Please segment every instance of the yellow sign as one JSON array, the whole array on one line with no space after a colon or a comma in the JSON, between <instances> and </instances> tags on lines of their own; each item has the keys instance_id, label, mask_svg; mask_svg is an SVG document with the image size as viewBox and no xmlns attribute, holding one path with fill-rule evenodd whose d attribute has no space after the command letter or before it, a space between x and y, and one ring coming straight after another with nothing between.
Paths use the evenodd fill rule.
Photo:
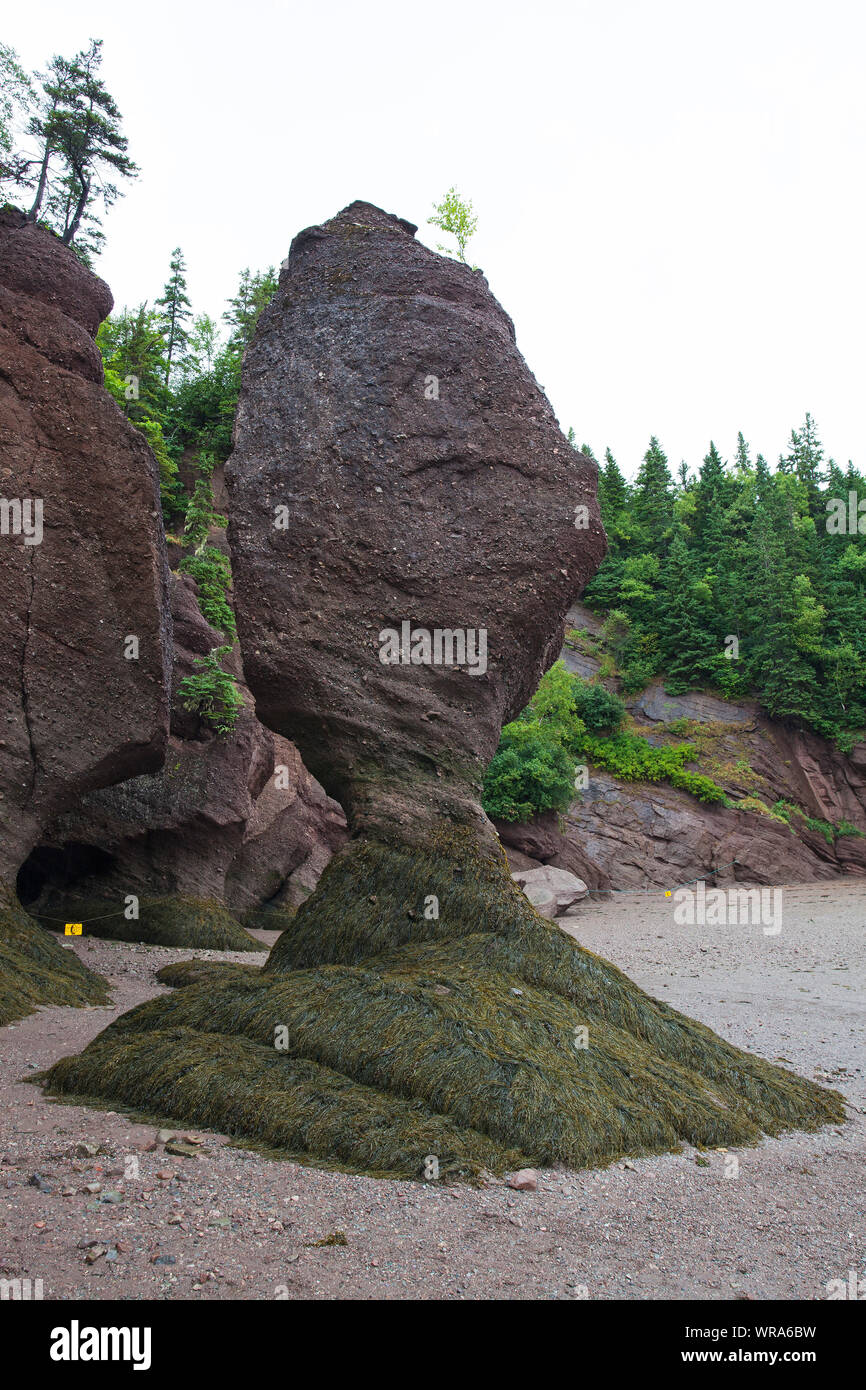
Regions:
<instances>
[{"instance_id":1,"label":"yellow sign","mask_svg":"<svg viewBox=\"0 0 866 1390\"><path fill-rule=\"evenodd\" d=\"M67 923L65 926L65 935L82 935L82 928L83 924L79 923Z\"/></svg>"}]
</instances>

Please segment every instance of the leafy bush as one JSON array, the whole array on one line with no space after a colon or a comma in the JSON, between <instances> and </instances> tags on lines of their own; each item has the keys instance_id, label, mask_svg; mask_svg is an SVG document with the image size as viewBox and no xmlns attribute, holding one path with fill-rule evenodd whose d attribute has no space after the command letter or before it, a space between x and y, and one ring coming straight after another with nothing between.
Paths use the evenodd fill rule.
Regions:
<instances>
[{"instance_id":1,"label":"leafy bush","mask_svg":"<svg viewBox=\"0 0 866 1390\"><path fill-rule=\"evenodd\" d=\"M197 582L199 608L210 624L232 638L236 637L236 626L234 614L228 602L227 596L231 583L231 570L230 561L222 552L211 546L204 546L200 551L183 559L179 567L181 572L190 574Z\"/></svg>"},{"instance_id":2,"label":"leafy bush","mask_svg":"<svg viewBox=\"0 0 866 1390\"><path fill-rule=\"evenodd\" d=\"M482 803L488 815L504 821L519 822L530 820L534 815L553 810L565 810L574 795L574 761L557 737L536 722L528 723L515 722L504 727L499 747L488 767L483 784Z\"/></svg>"},{"instance_id":3,"label":"leafy bush","mask_svg":"<svg viewBox=\"0 0 866 1390\"><path fill-rule=\"evenodd\" d=\"M192 675L183 679L178 688L178 695L186 709L197 713L221 735L227 735L233 731L243 706L243 700L232 676L222 669L220 662L232 649L232 645L225 645L211 650L207 657L194 658L196 669Z\"/></svg>"},{"instance_id":4,"label":"leafy bush","mask_svg":"<svg viewBox=\"0 0 866 1390\"><path fill-rule=\"evenodd\" d=\"M686 771L678 771L669 775L668 779L671 785L688 792L704 803L716 804L720 803L729 804L729 800L724 790L710 779L703 775Z\"/></svg>"},{"instance_id":5,"label":"leafy bush","mask_svg":"<svg viewBox=\"0 0 866 1390\"><path fill-rule=\"evenodd\" d=\"M590 732L594 733L619 728L625 716L625 705L617 695L610 692L601 684L590 684L582 682L576 683L575 696L575 705L576 713Z\"/></svg>"},{"instance_id":6,"label":"leafy bush","mask_svg":"<svg viewBox=\"0 0 866 1390\"><path fill-rule=\"evenodd\" d=\"M624 781L667 781L708 803L726 803L726 793L710 779L684 769L697 755L695 744L687 743L655 748L644 737L619 729L626 710L621 700L601 686L588 683L570 674L560 660L545 674L533 699L518 719L503 729L500 745L485 775L482 803L489 816L508 821L525 821L545 811L565 809L574 797L574 763L584 758ZM613 730L602 735L599 730Z\"/></svg>"},{"instance_id":7,"label":"leafy bush","mask_svg":"<svg viewBox=\"0 0 866 1390\"><path fill-rule=\"evenodd\" d=\"M836 836L835 828L832 824L824 820L807 816L805 819L807 827L814 832L821 834L832 849Z\"/></svg>"}]
</instances>

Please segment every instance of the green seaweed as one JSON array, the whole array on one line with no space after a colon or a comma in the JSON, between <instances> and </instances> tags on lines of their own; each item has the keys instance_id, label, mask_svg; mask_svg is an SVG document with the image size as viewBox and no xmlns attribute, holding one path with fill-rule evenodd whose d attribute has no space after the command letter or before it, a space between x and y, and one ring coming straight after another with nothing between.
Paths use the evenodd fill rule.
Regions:
<instances>
[{"instance_id":1,"label":"green seaweed","mask_svg":"<svg viewBox=\"0 0 866 1390\"><path fill-rule=\"evenodd\" d=\"M62 920L83 924L82 934L128 942L141 942L154 945L241 951L257 951L263 949L241 926L226 908L215 900L184 896L142 897L138 903L139 918L127 919L116 898L56 898L49 914L35 914L47 925L57 928Z\"/></svg>"},{"instance_id":2,"label":"green seaweed","mask_svg":"<svg viewBox=\"0 0 866 1390\"><path fill-rule=\"evenodd\" d=\"M181 963L170 982L185 986L136 1008L110 1025L80 1056L62 1059L46 1075L53 1095L99 1097L106 1105L147 1106L192 1125L216 1127L239 1139L332 1164L393 1176L428 1176L453 1177L531 1165L602 1166L624 1155L673 1151L686 1142L707 1147L749 1144L791 1128L810 1129L845 1118L841 1096L738 1049L643 991L612 965L584 949L537 914L511 880L504 860L482 856L466 834L432 836L426 849L356 840L337 856L274 948L263 970Z\"/></svg>"},{"instance_id":3,"label":"green seaweed","mask_svg":"<svg viewBox=\"0 0 866 1390\"><path fill-rule=\"evenodd\" d=\"M107 1003L108 989L104 980L84 965L72 950L66 949L25 912L9 889L0 884L0 1025L5 1025L25 1016L42 1003L79 1006Z\"/></svg>"}]
</instances>

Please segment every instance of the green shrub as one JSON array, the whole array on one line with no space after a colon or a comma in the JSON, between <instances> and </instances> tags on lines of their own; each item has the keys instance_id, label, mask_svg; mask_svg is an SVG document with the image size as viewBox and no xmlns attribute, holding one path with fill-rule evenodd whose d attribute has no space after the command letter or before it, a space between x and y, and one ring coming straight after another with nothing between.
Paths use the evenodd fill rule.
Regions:
<instances>
[{"instance_id":1,"label":"green shrub","mask_svg":"<svg viewBox=\"0 0 866 1390\"><path fill-rule=\"evenodd\" d=\"M231 644L213 649L206 657L194 659L196 668L194 674L183 679L178 688L178 694L185 708L197 713L221 735L227 735L234 729L243 706L243 700L232 676L221 668L220 662L232 649Z\"/></svg>"},{"instance_id":2,"label":"green shrub","mask_svg":"<svg viewBox=\"0 0 866 1390\"><path fill-rule=\"evenodd\" d=\"M595 733L620 727L625 716L625 705L617 695L610 692L601 684L592 684L581 681L576 683L575 709L577 714L590 732Z\"/></svg>"},{"instance_id":3,"label":"green shrub","mask_svg":"<svg viewBox=\"0 0 866 1390\"><path fill-rule=\"evenodd\" d=\"M234 614L228 602L227 596L231 583L231 570L230 561L222 552L211 546L205 546L196 553L185 557L181 562L179 570L192 576L198 587L198 601L201 612L211 625L232 638L236 637L236 626Z\"/></svg>"},{"instance_id":4,"label":"green shrub","mask_svg":"<svg viewBox=\"0 0 866 1390\"><path fill-rule=\"evenodd\" d=\"M226 527L227 517L215 511L213 500L212 475L216 461L211 454L201 452L198 459L199 476L195 483L193 492L187 503L183 536L183 544L197 552L204 548L210 529Z\"/></svg>"},{"instance_id":5,"label":"green shrub","mask_svg":"<svg viewBox=\"0 0 866 1390\"><path fill-rule=\"evenodd\" d=\"M505 821L518 822L530 820L533 815L552 810L563 810L568 806L574 793L574 760L556 737L537 724L522 724L518 721L504 727L499 747L487 770L483 784L482 805L489 816Z\"/></svg>"},{"instance_id":6,"label":"green shrub","mask_svg":"<svg viewBox=\"0 0 866 1390\"><path fill-rule=\"evenodd\" d=\"M545 674L533 699L517 720L504 727L498 750L489 766L484 781L482 803L489 816L506 821L525 821L542 812L565 809L574 797L574 764L584 758L624 781L666 781L708 803L727 803L725 791L704 775L685 771L685 764L695 759L698 750L692 742L655 748L645 738L619 729L626 710L621 700L603 687L570 674L560 660Z\"/></svg>"},{"instance_id":7,"label":"green shrub","mask_svg":"<svg viewBox=\"0 0 866 1390\"><path fill-rule=\"evenodd\" d=\"M836 838L834 826L830 823L819 818L805 817L805 822L809 829L816 833L821 834L831 848Z\"/></svg>"},{"instance_id":8,"label":"green shrub","mask_svg":"<svg viewBox=\"0 0 866 1390\"><path fill-rule=\"evenodd\" d=\"M704 803L717 804L721 803L728 804L728 798L724 790L710 779L703 775L686 771L679 771L669 775L668 781L675 787L688 792Z\"/></svg>"}]
</instances>

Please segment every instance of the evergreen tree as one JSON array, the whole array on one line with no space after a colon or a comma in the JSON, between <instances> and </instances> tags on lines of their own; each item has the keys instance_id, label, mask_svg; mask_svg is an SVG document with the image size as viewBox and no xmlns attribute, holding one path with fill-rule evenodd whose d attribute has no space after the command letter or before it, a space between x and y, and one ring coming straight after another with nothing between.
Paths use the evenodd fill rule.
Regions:
<instances>
[{"instance_id":1,"label":"evergreen tree","mask_svg":"<svg viewBox=\"0 0 866 1390\"><path fill-rule=\"evenodd\" d=\"M599 488L604 506L612 520L625 509L628 499L628 487L625 479L610 449L605 448L605 464L599 478Z\"/></svg>"},{"instance_id":2,"label":"evergreen tree","mask_svg":"<svg viewBox=\"0 0 866 1390\"><path fill-rule=\"evenodd\" d=\"M186 326L191 317L191 304L187 294L185 274L186 268L181 248L177 247L173 251L170 263L170 277L164 287L163 294L156 302L166 346L166 359L164 384L167 389L173 366L177 365L178 359L188 346L190 335Z\"/></svg>"},{"instance_id":3,"label":"evergreen tree","mask_svg":"<svg viewBox=\"0 0 866 1390\"><path fill-rule=\"evenodd\" d=\"M43 85L43 103L30 128L40 141L42 150L36 194L28 216L35 221L46 201L50 224L67 246L74 243L87 213L89 213L91 246L99 241L98 222L93 208L98 199L107 210L120 194L118 188L106 175L134 178L139 171L126 152L129 143L121 131L121 113L98 73L102 60L102 40L94 40L71 60L54 57ZM60 184L50 188L50 166L55 156L61 164Z\"/></svg>"},{"instance_id":4,"label":"evergreen tree","mask_svg":"<svg viewBox=\"0 0 866 1390\"><path fill-rule=\"evenodd\" d=\"M811 515L817 520L820 508L820 493L825 481L823 466L824 451L819 439L815 423L808 411L803 425L799 431L792 429L788 454L780 457L779 468L781 472L796 476L804 487Z\"/></svg>"},{"instance_id":5,"label":"evergreen tree","mask_svg":"<svg viewBox=\"0 0 866 1390\"><path fill-rule=\"evenodd\" d=\"M752 466L749 456L749 447L741 430L737 437L737 446L735 456L735 467L738 477L742 478L751 471Z\"/></svg>"},{"instance_id":6,"label":"evergreen tree","mask_svg":"<svg viewBox=\"0 0 866 1390\"><path fill-rule=\"evenodd\" d=\"M717 563L724 540L724 521L729 492L724 464L712 440L708 452L703 460L695 492L695 504L693 516L694 539L698 553L705 566L712 566Z\"/></svg>"},{"instance_id":7,"label":"evergreen tree","mask_svg":"<svg viewBox=\"0 0 866 1390\"><path fill-rule=\"evenodd\" d=\"M228 345L231 350L241 356L251 341L261 312L273 296L278 286L278 282L273 266L264 271L253 275L247 267L242 273L237 294L229 300L229 307L223 316L230 329Z\"/></svg>"},{"instance_id":8,"label":"evergreen tree","mask_svg":"<svg viewBox=\"0 0 866 1390\"><path fill-rule=\"evenodd\" d=\"M21 65L16 50L0 41L0 182L27 187L33 182L30 174L31 162L24 154L14 150L16 126L23 123L35 100L32 80Z\"/></svg>"},{"instance_id":9,"label":"evergreen tree","mask_svg":"<svg viewBox=\"0 0 866 1390\"><path fill-rule=\"evenodd\" d=\"M655 624L658 630L659 650L666 688L672 693L679 693L712 680L716 673L721 645L716 634L711 590L696 571L684 526L675 529L661 572Z\"/></svg>"},{"instance_id":10,"label":"evergreen tree","mask_svg":"<svg viewBox=\"0 0 866 1390\"><path fill-rule=\"evenodd\" d=\"M145 435L159 462L163 508L167 519L179 506L177 464L166 442L167 403L165 385L166 344L159 315L143 304L135 311L126 310L105 320L100 327L97 338L105 369L105 385L133 424Z\"/></svg>"},{"instance_id":11,"label":"evergreen tree","mask_svg":"<svg viewBox=\"0 0 866 1390\"><path fill-rule=\"evenodd\" d=\"M653 436L644 457L636 479L632 508L635 520L649 550L655 554L661 553L671 530L673 519L673 482L666 457L657 439Z\"/></svg>"}]
</instances>

